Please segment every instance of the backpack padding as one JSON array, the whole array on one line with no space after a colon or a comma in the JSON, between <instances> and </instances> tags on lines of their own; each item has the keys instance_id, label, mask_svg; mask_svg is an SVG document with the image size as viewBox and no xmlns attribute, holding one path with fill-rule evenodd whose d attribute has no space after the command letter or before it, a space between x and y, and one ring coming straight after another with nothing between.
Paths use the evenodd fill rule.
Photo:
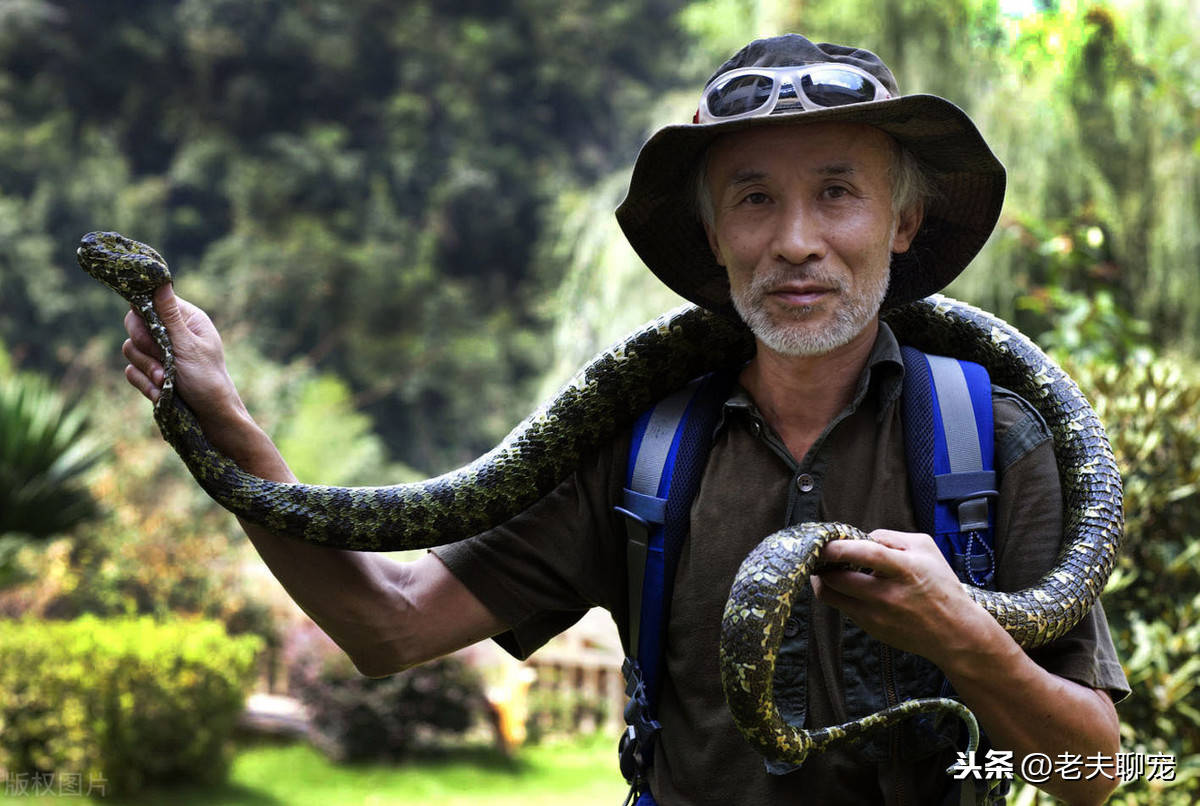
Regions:
<instances>
[{"instance_id":1,"label":"backpack padding","mask_svg":"<svg viewBox=\"0 0 1200 806\"><path fill-rule=\"evenodd\" d=\"M994 578L993 498L998 495L994 461L994 429L990 379L985 368L973 362L927 354L904 346L905 375L902 414L911 493L918 529L931 535L946 559L962 581L989 588Z\"/></svg>"},{"instance_id":2,"label":"backpack padding","mask_svg":"<svg viewBox=\"0 0 1200 806\"><path fill-rule=\"evenodd\" d=\"M934 408L932 375L923 353L915 348L904 346L902 350L905 371L901 402L906 461L910 482L910 491L917 527L922 532L933 535L935 531L934 516L937 500L933 466L934 448L934 423L936 415Z\"/></svg>"}]
</instances>

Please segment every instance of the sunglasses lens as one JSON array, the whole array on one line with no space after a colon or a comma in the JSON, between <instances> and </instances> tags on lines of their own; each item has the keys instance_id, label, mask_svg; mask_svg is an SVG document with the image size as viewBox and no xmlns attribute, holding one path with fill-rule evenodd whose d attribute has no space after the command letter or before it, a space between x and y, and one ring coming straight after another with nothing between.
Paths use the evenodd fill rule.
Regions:
<instances>
[{"instance_id":1,"label":"sunglasses lens","mask_svg":"<svg viewBox=\"0 0 1200 806\"><path fill-rule=\"evenodd\" d=\"M831 67L815 69L802 76L800 87L809 100L818 106L827 107L870 101L876 99L877 91L875 85L862 75L846 70Z\"/></svg>"},{"instance_id":2,"label":"sunglasses lens","mask_svg":"<svg viewBox=\"0 0 1200 806\"><path fill-rule=\"evenodd\" d=\"M716 118L730 117L756 110L766 104L770 98L774 80L768 75L744 75L733 78L709 91L706 101L709 113Z\"/></svg>"}]
</instances>

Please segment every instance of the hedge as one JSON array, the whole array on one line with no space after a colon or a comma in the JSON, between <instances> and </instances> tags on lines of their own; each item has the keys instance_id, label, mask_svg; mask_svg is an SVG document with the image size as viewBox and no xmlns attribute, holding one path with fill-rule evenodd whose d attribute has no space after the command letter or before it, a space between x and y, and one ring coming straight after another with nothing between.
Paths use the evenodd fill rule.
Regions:
<instances>
[{"instance_id":1,"label":"hedge","mask_svg":"<svg viewBox=\"0 0 1200 806\"><path fill-rule=\"evenodd\" d=\"M109 792L131 792L148 783L191 779L212 781L224 778L230 757L229 740L253 678L255 657L262 643L256 636L229 637L218 622L176 619L160 622L146 617L107 620L86 616L71 622L50 622L31 619L0 623L0 766L10 774L82 775L84 779L103 778Z\"/></svg>"},{"instance_id":2,"label":"hedge","mask_svg":"<svg viewBox=\"0 0 1200 806\"><path fill-rule=\"evenodd\" d=\"M288 664L289 690L308 707L311 718L310 738L328 756L336 761L397 760L417 750L434 748L442 741L462 735L489 713L480 674L456 657L445 657L387 677L370 679L357 672L340 650L334 650L322 639L291 653Z\"/></svg>"}]
</instances>

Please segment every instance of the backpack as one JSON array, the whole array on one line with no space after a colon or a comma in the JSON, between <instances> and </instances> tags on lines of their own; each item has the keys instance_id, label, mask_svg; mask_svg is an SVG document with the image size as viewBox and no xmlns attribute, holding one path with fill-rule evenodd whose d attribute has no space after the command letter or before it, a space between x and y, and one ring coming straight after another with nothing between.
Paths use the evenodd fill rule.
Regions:
<instances>
[{"instance_id":1,"label":"backpack","mask_svg":"<svg viewBox=\"0 0 1200 806\"><path fill-rule=\"evenodd\" d=\"M689 513L705 467L713 434L723 406L736 379L735 373L720 371L698 378L643 413L634 425L622 503L614 509L623 516L628 530L627 565L629 584L629 652L622 665L628 700L624 715L627 726L619 746L620 768L631 788L625 804L655 806L646 781L660 724L655 718L663 671L664 638L677 563L689 530ZM973 362L926 354L912 347L901 347L905 369L901 414L912 501L919 529L931 535L960 580L979 587L994 587L994 508L990 501L998 495L995 470L991 383L986 369Z\"/></svg>"}]
</instances>

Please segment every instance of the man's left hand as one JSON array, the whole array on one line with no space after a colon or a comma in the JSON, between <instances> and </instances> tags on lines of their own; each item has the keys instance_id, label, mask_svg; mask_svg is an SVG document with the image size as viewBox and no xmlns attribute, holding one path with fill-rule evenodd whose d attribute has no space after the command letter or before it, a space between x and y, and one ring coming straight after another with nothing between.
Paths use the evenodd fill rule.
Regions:
<instances>
[{"instance_id":1,"label":"man's left hand","mask_svg":"<svg viewBox=\"0 0 1200 806\"><path fill-rule=\"evenodd\" d=\"M876 639L899 649L921 655L936 663L948 653L956 651L972 630L963 628L980 616L991 621L990 616L970 598L929 535L876 529L870 533L871 541L835 540L823 547L821 558L826 562L870 569L871 573L854 570L825 570L812 579L814 592L819 600L840 610Z\"/></svg>"}]
</instances>

